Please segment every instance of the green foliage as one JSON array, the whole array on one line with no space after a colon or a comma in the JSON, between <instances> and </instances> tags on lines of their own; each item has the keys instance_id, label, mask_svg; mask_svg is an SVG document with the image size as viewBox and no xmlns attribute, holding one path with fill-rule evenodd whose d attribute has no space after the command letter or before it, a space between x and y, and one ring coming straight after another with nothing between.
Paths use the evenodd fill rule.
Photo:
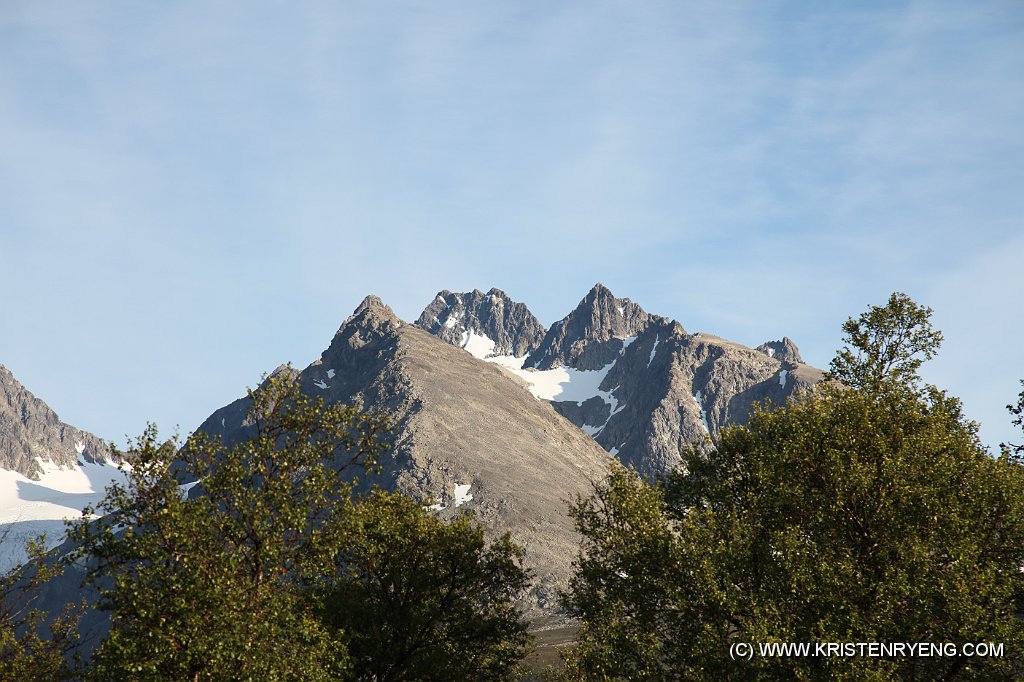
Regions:
<instances>
[{"instance_id":1,"label":"green foliage","mask_svg":"<svg viewBox=\"0 0 1024 682\"><path fill-rule=\"evenodd\" d=\"M516 663L524 656L528 640L526 627L513 601L527 586L528 574L521 562L523 551L506 536L487 546L482 525L466 515L446 524L426 511L421 504L402 495L377 492L353 506L345 521L335 558L336 571L315 595L324 619L349 647L357 680L510 680Z\"/></svg>"},{"instance_id":2,"label":"green foliage","mask_svg":"<svg viewBox=\"0 0 1024 682\"><path fill-rule=\"evenodd\" d=\"M942 342L942 333L933 329L930 322L931 308L919 306L904 293L894 292L885 306L872 306L856 320L850 318L843 324L844 346L831 362L829 376L851 387L862 389L876 389L886 380L912 388L918 383L917 370L924 361L933 358Z\"/></svg>"},{"instance_id":3,"label":"green foliage","mask_svg":"<svg viewBox=\"0 0 1024 682\"><path fill-rule=\"evenodd\" d=\"M387 424L347 406L326 406L305 396L288 372L269 377L259 390L249 392L252 403L248 416L256 435L229 450L218 439L197 435L178 453L173 442L159 443L152 427L134 444L126 485L112 484L99 508L107 516L99 522L72 523L69 533L100 565L95 577L102 593L101 606L112 611L113 630L93 656L95 679L328 679L343 673L349 664L344 648L308 607L296 585L306 576L319 576L324 570L321 538L329 536L334 513L351 491L339 472L347 467L371 463L381 448L379 437ZM200 480L202 494L185 497L173 473L175 467Z\"/></svg>"},{"instance_id":4,"label":"green foliage","mask_svg":"<svg viewBox=\"0 0 1024 682\"><path fill-rule=\"evenodd\" d=\"M1007 409L1013 417L1011 423L1016 426L1024 428L1024 390L1018 396L1018 401L1014 406L1013 404L1007 405ZM1024 444L1003 443L1002 448L1006 456L1012 456L1020 460L1024 459Z\"/></svg>"},{"instance_id":5,"label":"green foliage","mask_svg":"<svg viewBox=\"0 0 1024 682\"><path fill-rule=\"evenodd\" d=\"M617 470L592 499L577 501L573 515L586 540L565 604L585 623L579 646L567 656L569 675L584 679L1011 679L1022 673L1024 579L1024 468L1007 456L993 460L978 441L976 425L962 418L959 402L934 389L907 391L917 382L914 349L924 355L937 341L919 307L893 296L894 318L877 308L846 329L864 355L855 362L842 352L833 366L847 386L831 384L776 411L756 409L747 426L727 429L711 452L689 451L683 468L655 487ZM750 661L731 660L730 645L737 642L1004 642L1004 658L753 657Z\"/></svg>"},{"instance_id":6,"label":"green foliage","mask_svg":"<svg viewBox=\"0 0 1024 682\"><path fill-rule=\"evenodd\" d=\"M584 620L578 646L563 653L570 679L595 680L623 679L636 680L699 679L707 670L697 651L713 651L726 636L728 627L719 595L714 590L715 568L708 560L700 530L678 523L665 512L665 489L651 485L618 465L590 499L579 499L570 511L585 541L564 602L568 610Z\"/></svg>"},{"instance_id":7,"label":"green foliage","mask_svg":"<svg viewBox=\"0 0 1024 682\"><path fill-rule=\"evenodd\" d=\"M79 673L77 660L67 660L66 655L78 642L77 625L82 609L77 606L71 606L51 619L42 611L33 607L41 586L61 571L61 566L44 550L45 536L28 543L28 560L24 565L13 568L0 577L0 680L16 680L28 682L50 682L75 679ZM0 533L0 543L6 542L11 529L10 525Z\"/></svg>"},{"instance_id":8,"label":"green foliage","mask_svg":"<svg viewBox=\"0 0 1024 682\"><path fill-rule=\"evenodd\" d=\"M353 497L353 467L373 465L389 422L347 406L327 406L304 395L289 371L270 377L259 390L250 391L253 437L229 449L218 439L197 434L179 452L174 441L160 443L152 426L134 445L125 484L111 486L99 508L104 518L71 524L70 534L99 564L92 578L101 590L101 606L112 611L112 632L93 655L91 677L101 680L192 679L226 680L429 679L509 679L527 644L526 627L512 601L529 579L521 564L522 550L505 537L487 546L481 524L465 516L445 525L408 497L377 492L363 498ZM176 475L199 479L197 494L184 495Z\"/></svg>"}]
</instances>

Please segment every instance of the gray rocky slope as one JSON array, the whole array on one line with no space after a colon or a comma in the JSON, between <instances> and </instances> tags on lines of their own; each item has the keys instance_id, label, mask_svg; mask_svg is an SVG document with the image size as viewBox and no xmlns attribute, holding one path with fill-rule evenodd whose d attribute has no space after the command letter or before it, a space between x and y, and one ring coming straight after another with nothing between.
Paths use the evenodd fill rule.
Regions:
<instances>
[{"instance_id":1,"label":"gray rocky slope","mask_svg":"<svg viewBox=\"0 0 1024 682\"><path fill-rule=\"evenodd\" d=\"M538 616L554 607L557 590L564 588L580 541L567 514L567 503L576 495L589 495L608 470L610 458L593 440L558 414L548 402L537 400L524 386L498 366L480 360L413 325L403 323L378 298L370 296L347 319L321 357L299 373L305 392L332 402L358 403L388 411L399 423L390 453L383 458L381 472L370 480L388 489L399 490L442 507L435 512L444 519L469 510L484 522L492 535L507 532L526 549L526 561L537 577L526 604L531 615ZM232 441L245 437L244 417L249 399L241 399L213 413L199 429ZM519 328L530 334L529 320Z\"/></svg>"},{"instance_id":2,"label":"gray rocky slope","mask_svg":"<svg viewBox=\"0 0 1024 682\"><path fill-rule=\"evenodd\" d=\"M54 411L25 388L6 367L0 364L0 468L15 471L29 478L37 478L40 471L39 460L52 462L63 467L72 466L81 461L102 461L111 457L105 442L92 434L75 428L62 422Z\"/></svg>"},{"instance_id":3,"label":"gray rocky slope","mask_svg":"<svg viewBox=\"0 0 1024 682\"><path fill-rule=\"evenodd\" d=\"M713 442L725 426L746 423L754 403L784 404L791 396L821 380L822 372L802 362L795 344L787 338L752 349L707 333L688 333L678 322L648 313L629 299L618 299L605 287L598 283L569 315L552 325L541 343L525 358L516 374L531 383L544 384L552 372L562 368L562 391L549 396L539 389L535 394L549 399L554 409L592 436L603 448L648 477L664 474L680 463L682 450L692 445L703 446ZM470 318L462 323L486 336L486 330ZM432 317L445 318L436 298L430 310ZM576 382L593 386L587 395L571 388ZM509 364L497 347L487 358ZM450 343L459 341L441 336Z\"/></svg>"}]
</instances>

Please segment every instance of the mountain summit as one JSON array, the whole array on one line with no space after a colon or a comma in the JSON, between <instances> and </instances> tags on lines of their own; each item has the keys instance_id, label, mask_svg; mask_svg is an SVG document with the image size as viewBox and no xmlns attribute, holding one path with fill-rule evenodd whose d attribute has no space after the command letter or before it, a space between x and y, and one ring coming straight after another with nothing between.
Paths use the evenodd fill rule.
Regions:
<instances>
[{"instance_id":1,"label":"mountain summit","mask_svg":"<svg viewBox=\"0 0 1024 682\"><path fill-rule=\"evenodd\" d=\"M544 339L545 329L524 304L512 300L501 290L492 287L486 294L478 290L467 293L456 294L446 290L439 292L414 324L450 344L465 347L477 337L485 337L491 341L493 347L486 352L497 355L523 357L534 351Z\"/></svg>"},{"instance_id":2,"label":"mountain summit","mask_svg":"<svg viewBox=\"0 0 1024 682\"><path fill-rule=\"evenodd\" d=\"M597 283L569 315L552 325L539 348L531 353L524 366L545 370L565 365L580 370L597 370L603 367L622 350L624 342L644 331L656 318L628 299L618 299L604 285Z\"/></svg>"}]
</instances>

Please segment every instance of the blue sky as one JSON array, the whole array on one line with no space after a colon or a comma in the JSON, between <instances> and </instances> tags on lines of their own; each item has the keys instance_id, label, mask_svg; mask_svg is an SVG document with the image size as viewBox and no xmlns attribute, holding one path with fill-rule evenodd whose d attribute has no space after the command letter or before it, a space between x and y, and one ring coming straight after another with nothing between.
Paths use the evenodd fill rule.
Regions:
<instances>
[{"instance_id":1,"label":"blue sky","mask_svg":"<svg viewBox=\"0 0 1024 682\"><path fill-rule=\"evenodd\" d=\"M306 366L365 294L376 293L411 321L440 289L502 288L548 324L568 313L596 281L693 331L705 330L749 345L789 335L811 363L824 368L840 342L842 322L900 289L931 308L947 342L925 377L961 397L989 444L1019 436L1003 407L1020 391L1024 239L1024 4L1017 1L927 2L204 2L58 2L9 0L0 6L0 253L5 285L0 323L0 361L69 423L119 441L151 422L186 432L283 361Z\"/></svg>"}]
</instances>

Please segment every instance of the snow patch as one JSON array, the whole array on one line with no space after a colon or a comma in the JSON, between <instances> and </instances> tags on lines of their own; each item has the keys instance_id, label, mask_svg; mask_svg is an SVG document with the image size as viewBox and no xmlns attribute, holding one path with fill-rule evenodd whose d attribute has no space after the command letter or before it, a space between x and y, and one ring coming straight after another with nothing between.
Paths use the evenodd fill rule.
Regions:
<instances>
[{"instance_id":1,"label":"snow patch","mask_svg":"<svg viewBox=\"0 0 1024 682\"><path fill-rule=\"evenodd\" d=\"M458 507L465 503L473 500L473 496L469 492L471 484L455 485L455 506Z\"/></svg>"},{"instance_id":2,"label":"snow patch","mask_svg":"<svg viewBox=\"0 0 1024 682\"><path fill-rule=\"evenodd\" d=\"M612 456L616 456L618 455L619 451L617 447L612 447L609 451L609 452Z\"/></svg>"},{"instance_id":3,"label":"snow patch","mask_svg":"<svg viewBox=\"0 0 1024 682\"><path fill-rule=\"evenodd\" d=\"M445 327L449 329L455 327L458 322L458 318L453 314L450 313L444 324Z\"/></svg>"},{"instance_id":4,"label":"snow patch","mask_svg":"<svg viewBox=\"0 0 1024 682\"><path fill-rule=\"evenodd\" d=\"M660 341L660 335L657 335L649 357L648 366L649 368L652 363L656 353L656 350Z\"/></svg>"},{"instance_id":5,"label":"snow patch","mask_svg":"<svg viewBox=\"0 0 1024 682\"><path fill-rule=\"evenodd\" d=\"M221 423L222 428L226 428L225 418L223 417L222 416Z\"/></svg>"},{"instance_id":6,"label":"snow patch","mask_svg":"<svg viewBox=\"0 0 1024 682\"><path fill-rule=\"evenodd\" d=\"M328 384L327 384L321 380L314 381L314 385L324 390L328 389Z\"/></svg>"},{"instance_id":7,"label":"snow patch","mask_svg":"<svg viewBox=\"0 0 1024 682\"><path fill-rule=\"evenodd\" d=\"M705 409L703 403L703 398L702 391L698 390L694 397L700 409L700 417L706 431L710 434L710 429Z\"/></svg>"},{"instance_id":8,"label":"snow patch","mask_svg":"<svg viewBox=\"0 0 1024 682\"><path fill-rule=\"evenodd\" d=\"M779 382L780 386L785 387L788 371L784 369L780 371Z\"/></svg>"},{"instance_id":9,"label":"snow patch","mask_svg":"<svg viewBox=\"0 0 1024 682\"><path fill-rule=\"evenodd\" d=\"M564 366L547 370L523 369L525 358L515 358L511 356L492 356L485 359L507 368L527 383L531 393L539 399L581 403L594 397L599 397L611 407L608 419L599 426L583 425L582 430L592 437L601 431L612 417L624 408L610 391L604 391L599 388L615 362L607 365L600 370L584 371ZM637 337L631 337L625 340L626 346Z\"/></svg>"},{"instance_id":10,"label":"snow patch","mask_svg":"<svg viewBox=\"0 0 1024 682\"><path fill-rule=\"evenodd\" d=\"M766 349L767 353L768 356L773 358L775 353L774 349L770 347Z\"/></svg>"},{"instance_id":11,"label":"snow patch","mask_svg":"<svg viewBox=\"0 0 1024 682\"><path fill-rule=\"evenodd\" d=\"M332 380L335 376L335 370L333 369L328 369L327 372L327 378Z\"/></svg>"},{"instance_id":12,"label":"snow patch","mask_svg":"<svg viewBox=\"0 0 1024 682\"><path fill-rule=\"evenodd\" d=\"M84 453L85 447L83 443L79 441L75 441L75 447L74 445L76 453L80 456Z\"/></svg>"},{"instance_id":13,"label":"snow patch","mask_svg":"<svg viewBox=\"0 0 1024 682\"><path fill-rule=\"evenodd\" d=\"M637 337L635 335L630 337L623 339L623 345L620 351L620 355L624 355L626 349L635 341Z\"/></svg>"},{"instance_id":14,"label":"snow patch","mask_svg":"<svg viewBox=\"0 0 1024 682\"><path fill-rule=\"evenodd\" d=\"M485 359L494 354L495 342L485 335L475 333L472 329L464 332L462 336L461 347L477 358L481 359Z\"/></svg>"}]
</instances>

